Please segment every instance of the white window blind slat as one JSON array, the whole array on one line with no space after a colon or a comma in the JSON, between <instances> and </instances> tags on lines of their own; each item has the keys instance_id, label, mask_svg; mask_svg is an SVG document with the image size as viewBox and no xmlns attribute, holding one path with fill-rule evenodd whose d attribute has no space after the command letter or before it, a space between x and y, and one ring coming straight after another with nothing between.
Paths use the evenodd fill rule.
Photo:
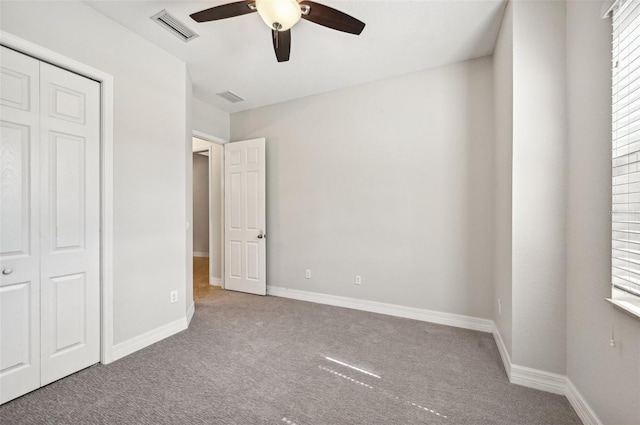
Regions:
<instances>
[{"instance_id":1,"label":"white window blind slat","mask_svg":"<svg viewBox=\"0 0 640 425\"><path fill-rule=\"evenodd\" d=\"M612 285L640 296L640 0L624 0L619 2L613 13L613 32L612 57L614 65L612 75L612 253Z\"/></svg>"},{"instance_id":2,"label":"white window blind slat","mask_svg":"<svg viewBox=\"0 0 640 425\"><path fill-rule=\"evenodd\" d=\"M620 253L620 255L629 254L633 254L639 256L640 256L640 250L636 249L624 248L614 248L614 252L615 251Z\"/></svg>"},{"instance_id":3,"label":"white window blind slat","mask_svg":"<svg viewBox=\"0 0 640 425\"><path fill-rule=\"evenodd\" d=\"M613 14L614 18L612 22L614 35L619 34L621 31L628 30L629 27L628 22L629 19L633 19L635 17L640 13L640 9L639 9L634 5L632 0L624 0L620 1L617 7Z\"/></svg>"}]
</instances>

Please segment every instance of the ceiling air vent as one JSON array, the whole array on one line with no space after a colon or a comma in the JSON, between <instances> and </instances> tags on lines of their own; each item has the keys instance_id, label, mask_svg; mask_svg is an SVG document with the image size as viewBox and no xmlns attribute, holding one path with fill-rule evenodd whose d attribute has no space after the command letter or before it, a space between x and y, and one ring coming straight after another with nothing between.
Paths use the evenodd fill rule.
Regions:
<instances>
[{"instance_id":1,"label":"ceiling air vent","mask_svg":"<svg viewBox=\"0 0 640 425\"><path fill-rule=\"evenodd\" d=\"M186 42L198 37L198 35L176 19L176 18L170 15L166 10L162 10L162 11L151 17L151 19L155 21L173 34L178 37L182 40Z\"/></svg>"},{"instance_id":2,"label":"ceiling air vent","mask_svg":"<svg viewBox=\"0 0 640 425\"><path fill-rule=\"evenodd\" d=\"M217 95L223 98L232 103L237 103L243 101L244 101L244 99L237 95L229 91L225 91L227 92L217 93Z\"/></svg>"}]
</instances>

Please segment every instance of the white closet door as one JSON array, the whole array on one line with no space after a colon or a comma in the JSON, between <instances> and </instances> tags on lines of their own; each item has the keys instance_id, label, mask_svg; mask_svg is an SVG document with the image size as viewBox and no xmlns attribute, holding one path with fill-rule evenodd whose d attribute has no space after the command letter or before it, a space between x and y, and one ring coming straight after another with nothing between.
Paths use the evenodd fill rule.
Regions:
<instances>
[{"instance_id":1,"label":"white closet door","mask_svg":"<svg viewBox=\"0 0 640 425\"><path fill-rule=\"evenodd\" d=\"M39 273L39 191L39 153L38 132L39 110L38 83L39 61L0 46L0 162L1 166L0 185L0 278L0 404L40 387L40 296Z\"/></svg>"},{"instance_id":2,"label":"white closet door","mask_svg":"<svg viewBox=\"0 0 640 425\"><path fill-rule=\"evenodd\" d=\"M99 267L100 188L100 138L99 83L42 62L40 68L40 89L41 109L40 118L41 158L41 309L42 318L41 331L41 385L47 384L98 362L100 345Z\"/></svg>"}]
</instances>

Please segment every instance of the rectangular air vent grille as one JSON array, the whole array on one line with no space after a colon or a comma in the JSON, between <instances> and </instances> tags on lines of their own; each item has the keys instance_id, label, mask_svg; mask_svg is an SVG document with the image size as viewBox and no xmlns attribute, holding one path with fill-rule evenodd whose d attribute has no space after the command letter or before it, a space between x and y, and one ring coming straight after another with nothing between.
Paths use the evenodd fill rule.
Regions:
<instances>
[{"instance_id":1,"label":"rectangular air vent grille","mask_svg":"<svg viewBox=\"0 0 640 425\"><path fill-rule=\"evenodd\" d=\"M166 10L162 10L162 11L151 17L151 19L155 21L176 36L182 40L186 42L198 37L198 35L176 19L176 18L170 15Z\"/></svg>"},{"instance_id":2,"label":"rectangular air vent grille","mask_svg":"<svg viewBox=\"0 0 640 425\"><path fill-rule=\"evenodd\" d=\"M229 91L225 91L227 92L217 93L217 95L223 98L232 103L237 103L243 101L244 101L244 99L237 95Z\"/></svg>"}]
</instances>

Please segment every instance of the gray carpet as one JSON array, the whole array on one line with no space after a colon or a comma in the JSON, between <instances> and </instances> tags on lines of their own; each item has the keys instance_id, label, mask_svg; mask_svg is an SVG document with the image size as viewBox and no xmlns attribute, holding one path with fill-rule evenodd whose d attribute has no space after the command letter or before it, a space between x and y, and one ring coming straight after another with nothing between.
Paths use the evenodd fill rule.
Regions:
<instances>
[{"instance_id":1,"label":"gray carpet","mask_svg":"<svg viewBox=\"0 0 640 425\"><path fill-rule=\"evenodd\" d=\"M226 424L318 425L323 424L581 424L565 397L509 384L493 339L490 334L381 315L273 297L264 297L221 291L213 296L198 300L196 312L189 329L109 365L96 365L24 396L0 407L0 423L5 424Z\"/></svg>"}]
</instances>

